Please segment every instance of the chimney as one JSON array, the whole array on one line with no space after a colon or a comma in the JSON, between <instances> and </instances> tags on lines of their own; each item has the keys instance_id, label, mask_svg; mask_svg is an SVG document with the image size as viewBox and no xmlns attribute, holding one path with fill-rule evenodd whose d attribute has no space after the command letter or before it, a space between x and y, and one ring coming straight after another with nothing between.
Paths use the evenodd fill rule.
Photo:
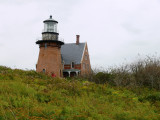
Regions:
<instances>
[{"instance_id":1,"label":"chimney","mask_svg":"<svg viewBox=\"0 0 160 120\"><path fill-rule=\"evenodd\" d=\"M76 45L79 45L79 41L80 35L76 35Z\"/></svg>"}]
</instances>

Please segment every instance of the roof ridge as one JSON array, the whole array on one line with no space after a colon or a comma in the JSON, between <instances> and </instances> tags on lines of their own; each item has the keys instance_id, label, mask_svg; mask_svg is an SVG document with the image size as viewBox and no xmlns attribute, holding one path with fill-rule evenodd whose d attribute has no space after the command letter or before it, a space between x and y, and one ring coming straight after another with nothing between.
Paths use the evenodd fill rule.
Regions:
<instances>
[{"instance_id":1,"label":"roof ridge","mask_svg":"<svg viewBox=\"0 0 160 120\"><path fill-rule=\"evenodd\" d=\"M67 44L77 44L75 43L64 43ZM82 42L78 44L84 43L86 42Z\"/></svg>"}]
</instances>

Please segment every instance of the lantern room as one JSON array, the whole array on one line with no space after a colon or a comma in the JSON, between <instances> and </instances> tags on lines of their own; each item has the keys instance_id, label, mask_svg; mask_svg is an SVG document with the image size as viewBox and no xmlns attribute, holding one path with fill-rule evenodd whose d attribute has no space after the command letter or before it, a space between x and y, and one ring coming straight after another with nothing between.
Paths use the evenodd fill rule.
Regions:
<instances>
[{"instance_id":1,"label":"lantern room","mask_svg":"<svg viewBox=\"0 0 160 120\"><path fill-rule=\"evenodd\" d=\"M53 17L51 15L50 18L42 22L44 22L44 31L42 32L53 32L57 33L57 26L58 22L51 18Z\"/></svg>"}]
</instances>

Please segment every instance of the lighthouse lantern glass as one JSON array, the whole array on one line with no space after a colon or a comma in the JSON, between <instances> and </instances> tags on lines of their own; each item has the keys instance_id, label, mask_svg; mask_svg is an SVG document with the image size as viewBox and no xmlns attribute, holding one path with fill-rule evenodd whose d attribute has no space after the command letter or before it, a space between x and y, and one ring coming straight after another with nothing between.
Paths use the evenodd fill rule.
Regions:
<instances>
[{"instance_id":1,"label":"lighthouse lantern glass","mask_svg":"<svg viewBox=\"0 0 160 120\"><path fill-rule=\"evenodd\" d=\"M44 25L44 32L57 32L57 23L55 22L45 22Z\"/></svg>"}]
</instances>

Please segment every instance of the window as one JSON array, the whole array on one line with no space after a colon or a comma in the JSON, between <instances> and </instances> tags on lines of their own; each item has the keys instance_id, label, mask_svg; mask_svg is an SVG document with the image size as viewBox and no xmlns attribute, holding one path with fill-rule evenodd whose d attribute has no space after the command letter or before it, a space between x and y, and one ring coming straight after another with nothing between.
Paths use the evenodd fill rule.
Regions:
<instances>
[{"instance_id":1,"label":"window","mask_svg":"<svg viewBox=\"0 0 160 120\"><path fill-rule=\"evenodd\" d=\"M89 64L87 64L87 70L89 70Z\"/></svg>"},{"instance_id":2,"label":"window","mask_svg":"<svg viewBox=\"0 0 160 120\"><path fill-rule=\"evenodd\" d=\"M88 58L87 54L86 56L85 54L85 60L89 59Z\"/></svg>"},{"instance_id":3,"label":"window","mask_svg":"<svg viewBox=\"0 0 160 120\"><path fill-rule=\"evenodd\" d=\"M74 62L71 62L71 68L74 68Z\"/></svg>"},{"instance_id":4,"label":"window","mask_svg":"<svg viewBox=\"0 0 160 120\"><path fill-rule=\"evenodd\" d=\"M83 69L85 69L85 63L83 63Z\"/></svg>"},{"instance_id":5,"label":"window","mask_svg":"<svg viewBox=\"0 0 160 120\"><path fill-rule=\"evenodd\" d=\"M45 43L45 50L47 47L47 43Z\"/></svg>"},{"instance_id":6,"label":"window","mask_svg":"<svg viewBox=\"0 0 160 120\"><path fill-rule=\"evenodd\" d=\"M44 73L47 71L44 69L41 71Z\"/></svg>"}]
</instances>

